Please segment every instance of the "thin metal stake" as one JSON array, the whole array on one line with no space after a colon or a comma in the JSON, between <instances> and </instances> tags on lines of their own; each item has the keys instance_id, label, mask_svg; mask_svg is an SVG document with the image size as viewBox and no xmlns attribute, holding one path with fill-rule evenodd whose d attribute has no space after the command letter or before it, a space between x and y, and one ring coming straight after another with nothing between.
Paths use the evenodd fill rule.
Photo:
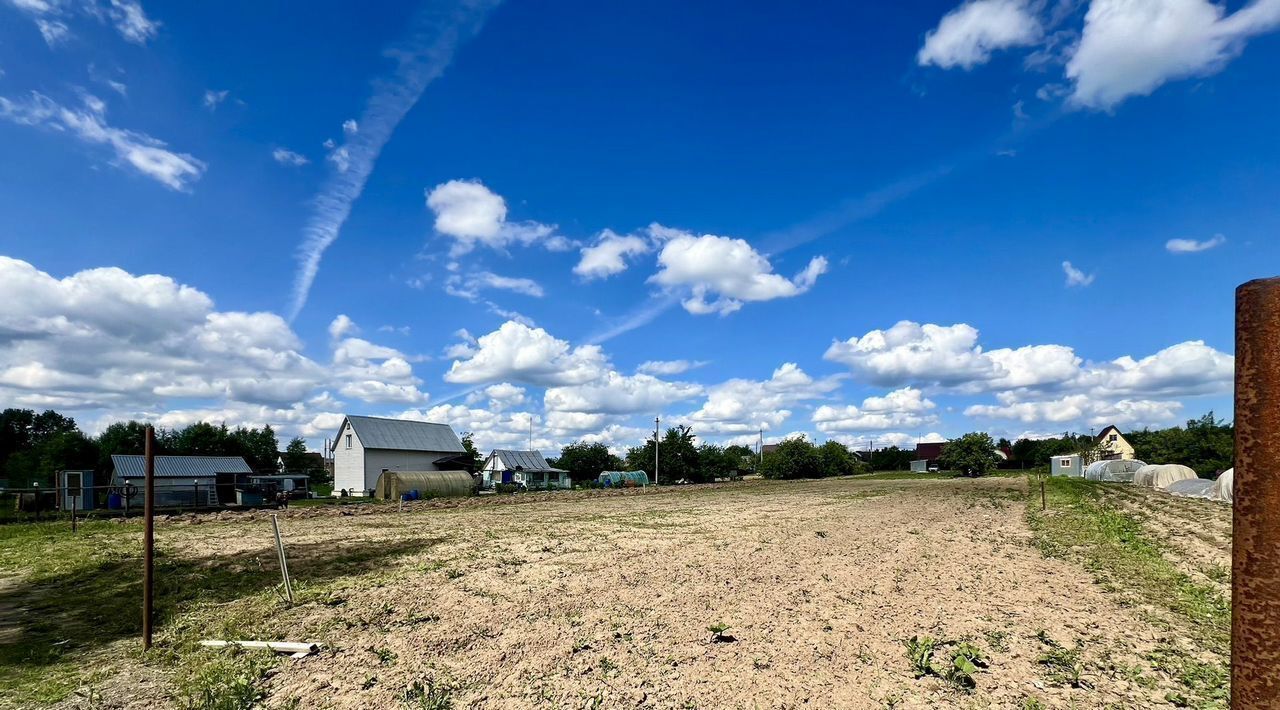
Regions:
<instances>
[{"instance_id":1,"label":"thin metal stake","mask_svg":"<svg viewBox=\"0 0 1280 710\"><path fill-rule=\"evenodd\" d=\"M154 428L148 425L145 432L144 532L143 549L144 562L143 579L143 651L148 650L152 644L153 580L154 516L155 439Z\"/></svg>"},{"instance_id":2,"label":"thin metal stake","mask_svg":"<svg viewBox=\"0 0 1280 710\"><path fill-rule=\"evenodd\" d=\"M1040 478L1040 490L1042 502L1042 511L1045 511L1047 509L1047 505L1045 487L1045 479L1043 475Z\"/></svg>"},{"instance_id":3,"label":"thin metal stake","mask_svg":"<svg viewBox=\"0 0 1280 710\"><path fill-rule=\"evenodd\" d=\"M77 532L77 496L71 495L71 510L72 514L71 521L72 525L71 525L73 534Z\"/></svg>"},{"instance_id":4,"label":"thin metal stake","mask_svg":"<svg viewBox=\"0 0 1280 710\"><path fill-rule=\"evenodd\" d=\"M1280 277L1243 283L1236 291L1235 404L1235 493L1233 523L1231 705L1234 710L1273 708L1280 693Z\"/></svg>"},{"instance_id":5,"label":"thin metal stake","mask_svg":"<svg viewBox=\"0 0 1280 710\"><path fill-rule=\"evenodd\" d=\"M294 596L292 591L291 582L288 570L286 557L276 513L271 515L280 565L287 598L290 604L294 604Z\"/></svg>"}]
</instances>

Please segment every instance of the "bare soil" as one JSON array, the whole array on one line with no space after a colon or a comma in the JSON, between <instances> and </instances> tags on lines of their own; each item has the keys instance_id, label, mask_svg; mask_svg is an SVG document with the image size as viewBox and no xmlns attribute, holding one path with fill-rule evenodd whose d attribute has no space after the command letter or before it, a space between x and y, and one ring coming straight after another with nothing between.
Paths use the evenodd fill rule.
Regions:
<instances>
[{"instance_id":1,"label":"bare soil","mask_svg":"<svg viewBox=\"0 0 1280 710\"><path fill-rule=\"evenodd\" d=\"M409 506L355 506L348 510L293 510L281 522L304 603L264 618L261 638L319 641L327 647L314 657L283 661L266 682L267 705L277 707L432 707L423 700L448 698L456 708L592 707L691 708L1023 708L1164 707L1173 683L1144 659L1169 630L1153 627L1142 610L1119 605L1078 565L1044 558L1033 545L1025 517L1027 490L1023 478L972 480L831 480L807 482L757 482L616 495L555 494ZM173 519L159 528L168 554L185 557L275 560L270 523L262 514ZM1186 533L1178 548L1190 569L1222 559L1223 515L1138 492L1123 503L1150 518L1171 510L1180 520L1157 529ZM915 677L903 643L913 636L974 643L989 659L970 691L933 676ZM319 581L307 580L308 561L333 551L390 551L373 567ZM1082 676L1066 680L1041 661L1054 647L1078 649ZM131 708L164 704L154 691L135 695ZM127 662L117 668L121 679L134 677ZM708 626L730 627L715 639Z\"/></svg>"}]
</instances>

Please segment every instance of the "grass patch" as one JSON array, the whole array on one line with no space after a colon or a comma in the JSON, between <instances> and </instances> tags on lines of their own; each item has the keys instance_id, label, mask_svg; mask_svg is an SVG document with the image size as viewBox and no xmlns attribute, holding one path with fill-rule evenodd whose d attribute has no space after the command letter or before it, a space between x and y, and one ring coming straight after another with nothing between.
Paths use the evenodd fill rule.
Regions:
<instances>
[{"instance_id":1,"label":"grass patch","mask_svg":"<svg viewBox=\"0 0 1280 710\"><path fill-rule=\"evenodd\" d=\"M223 705L215 685L242 699L244 678L259 678L268 667L251 654L216 654L195 645L202 638L274 640L300 631L290 624L287 606L276 589L280 581L268 527L261 529L262 546L240 553L199 556L181 552L174 539L207 534L212 526L192 528L162 526L157 529L155 568L155 645L150 653L130 658L141 631L141 527L102 522L84 524L75 535L63 524L15 525L0 527L0 610L12 610L21 630L0 640L0 707L31 707L57 703L90 681L105 659L155 666L174 681L172 695L192 707L241 707L246 703ZM299 605L332 602L332 587L344 578L384 571L390 558L428 548L436 540L406 540L392 545L346 547L315 543L289 545L290 564Z\"/></svg>"},{"instance_id":2,"label":"grass patch","mask_svg":"<svg viewBox=\"0 0 1280 710\"><path fill-rule=\"evenodd\" d=\"M1167 621L1199 647L1219 658L1208 665L1178 648L1164 646L1159 658L1151 658L1154 668L1168 673L1183 687L1186 701L1197 706L1216 707L1229 695L1230 601L1215 588L1194 581L1165 558L1166 547L1146 534L1139 519L1115 506L1107 498L1105 485L1072 478L1047 478L1048 511L1041 513L1036 495L1029 500L1026 516L1038 548L1045 556L1081 563L1104 588L1128 605L1151 605L1166 612Z\"/></svg>"}]
</instances>

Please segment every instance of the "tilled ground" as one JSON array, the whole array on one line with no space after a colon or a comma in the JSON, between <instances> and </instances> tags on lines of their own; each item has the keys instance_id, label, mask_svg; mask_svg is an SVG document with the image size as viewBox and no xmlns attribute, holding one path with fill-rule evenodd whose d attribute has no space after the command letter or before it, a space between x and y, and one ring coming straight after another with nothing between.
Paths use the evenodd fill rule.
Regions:
<instances>
[{"instance_id":1,"label":"tilled ground","mask_svg":"<svg viewBox=\"0 0 1280 710\"><path fill-rule=\"evenodd\" d=\"M893 707L1163 707L1174 682L1152 669L1145 656L1168 636L1141 607L1123 607L1078 565L1041 556L1026 525L1026 482L1012 477L972 480L833 480L806 482L757 482L617 495L556 494L412 507L401 513L391 506L356 506L345 513L296 510L282 521L302 604L269 603L255 637L320 641L327 648L315 656L282 662L266 682L266 705L278 707L445 707L430 702L446 699L455 707L832 708ZM274 558L270 525L261 515L172 519L158 528L165 554L210 565L270 565ZM916 678L903 642L924 635L946 642L970 641L984 651L989 663L968 691L932 675ZM111 675L94 703L71 699L67 705L148 707L169 704L165 683L153 670L115 655ZM1053 651L1073 653L1078 676L1044 660ZM1168 502L1138 495L1125 502L1150 514ZM202 616L207 624L243 603L231 600ZM1221 512L1214 510L1204 535L1221 536ZM1199 514L1189 507L1184 528L1192 529ZM729 626L717 640L707 628L719 624Z\"/></svg>"},{"instance_id":2,"label":"tilled ground","mask_svg":"<svg viewBox=\"0 0 1280 710\"><path fill-rule=\"evenodd\" d=\"M1025 484L1015 478L974 481L834 481L782 484L760 483L720 490L569 500L293 522L288 529L290 544L387 545L416 541L422 548L399 556L382 572L343 581L324 604L292 610L292 625L331 647L313 658L286 663L270 682L271 702L338 707L392 706L434 692L459 706L662 707L1020 707L1032 697L1049 706L1162 705L1165 687L1144 688L1120 675L1086 671L1083 687L1073 687L1040 662L1049 638L1069 648L1080 644L1084 660L1137 668L1158 635L1131 610L1116 607L1081 569L1044 558L1031 546L1023 517ZM916 635L975 642L991 659L972 692L957 690L935 677L915 679L903 643ZM228 527L200 543L230 553L259 542ZM723 623L732 641L714 641L707 627Z\"/></svg>"}]
</instances>

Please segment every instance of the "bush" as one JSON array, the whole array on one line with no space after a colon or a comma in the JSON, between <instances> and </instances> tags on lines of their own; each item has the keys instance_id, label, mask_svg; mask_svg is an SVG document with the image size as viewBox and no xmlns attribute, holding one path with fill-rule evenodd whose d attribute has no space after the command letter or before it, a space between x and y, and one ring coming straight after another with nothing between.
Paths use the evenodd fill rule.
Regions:
<instances>
[{"instance_id":1,"label":"bush","mask_svg":"<svg viewBox=\"0 0 1280 710\"><path fill-rule=\"evenodd\" d=\"M982 476L998 465L1000 458L995 452L995 443L987 433L974 432L950 441L944 447L939 462L944 469L953 470L965 476Z\"/></svg>"},{"instance_id":2,"label":"bush","mask_svg":"<svg viewBox=\"0 0 1280 710\"><path fill-rule=\"evenodd\" d=\"M802 436L784 440L776 449L764 455L761 467L761 473L765 478L778 479L817 478L823 475L822 463L816 448Z\"/></svg>"}]
</instances>

